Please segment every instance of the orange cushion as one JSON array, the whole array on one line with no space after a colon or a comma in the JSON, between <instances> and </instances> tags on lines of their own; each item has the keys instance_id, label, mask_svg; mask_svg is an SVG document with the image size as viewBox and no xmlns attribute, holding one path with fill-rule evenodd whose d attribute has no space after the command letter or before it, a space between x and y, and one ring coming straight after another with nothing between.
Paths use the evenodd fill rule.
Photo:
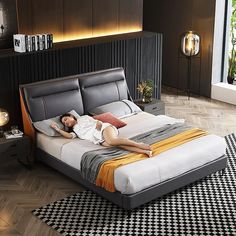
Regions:
<instances>
[{"instance_id":1,"label":"orange cushion","mask_svg":"<svg viewBox=\"0 0 236 236\"><path fill-rule=\"evenodd\" d=\"M117 128L120 128L126 126L127 124L113 115L112 113L108 112L106 113L105 113L98 115L93 116L93 118L100 121L105 123L109 123Z\"/></svg>"}]
</instances>

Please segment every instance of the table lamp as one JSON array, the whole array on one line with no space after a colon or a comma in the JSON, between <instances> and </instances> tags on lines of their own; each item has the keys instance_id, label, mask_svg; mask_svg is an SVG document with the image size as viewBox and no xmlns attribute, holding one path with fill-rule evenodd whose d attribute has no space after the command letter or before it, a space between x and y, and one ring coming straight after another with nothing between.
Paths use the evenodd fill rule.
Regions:
<instances>
[{"instance_id":1,"label":"table lamp","mask_svg":"<svg viewBox=\"0 0 236 236\"><path fill-rule=\"evenodd\" d=\"M7 124L9 121L9 115L7 111L1 108L0 109L0 137L3 137L3 126Z\"/></svg>"}]
</instances>

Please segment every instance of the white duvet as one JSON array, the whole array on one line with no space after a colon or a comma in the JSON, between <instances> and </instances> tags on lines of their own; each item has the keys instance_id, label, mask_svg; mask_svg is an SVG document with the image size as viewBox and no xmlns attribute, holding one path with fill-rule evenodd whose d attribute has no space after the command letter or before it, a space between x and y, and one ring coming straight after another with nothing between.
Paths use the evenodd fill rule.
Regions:
<instances>
[{"instance_id":1,"label":"white duvet","mask_svg":"<svg viewBox=\"0 0 236 236\"><path fill-rule=\"evenodd\" d=\"M181 145L171 149L151 158L123 166L116 169L114 175L114 181L116 190L124 194L133 194L151 186L179 175L185 172L198 167L220 157L225 154L226 144L224 139L216 135L210 134ZM101 148L105 148L84 140L75 139L73 140L65 139L61 137L52 138L38 132L37 137L37 144L39 148L69 165L79 170L82 155L87 151ZM128 125L118 130L120 131L120 136L129 138L138 134L161 127L167 124L173 124L177 122L184 122L184 120L179 120L163 115L155 116L145 112L141 112L137 114L123 119Z\"/></svg>"}]
</instances>

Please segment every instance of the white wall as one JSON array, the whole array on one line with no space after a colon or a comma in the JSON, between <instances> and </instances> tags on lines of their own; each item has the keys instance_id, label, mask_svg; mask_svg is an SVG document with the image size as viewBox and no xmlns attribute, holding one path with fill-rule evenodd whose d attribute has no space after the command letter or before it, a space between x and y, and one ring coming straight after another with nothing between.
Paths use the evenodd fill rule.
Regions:
<instances>
[{"instance_id":1,"label":"white wall","mask_svg":"<svg viewBox=\"0 0 236 236\"><path fill-rule=\"evenodd\" d=\"M215 15L214 36L213 50L212 71L212 84L216 83L221 82L222 70L222 62L223 58L222 57L223 47L226 47L226 53L227 51L228 53L229 30L227 30L227 32L226 45L223 45L224 31L225 8L225 0L216 0ZM224 76L223 81L226 82L227 74L227 52L225 58L225 65ZM228 22L227 26L229 27L230 17L228 17ZM231 6L231 0L229 2L229 6Z\"/></svg>"},{"instance_id":2,"label":"white wall","mask_svg":"<svg viewBox=\"0 0 236 236\"><path fill-rule=\"evenodd\" d=\"M225 45L223 45L224 32L225 6L225 0L216 0L215 18L214 35L213 55L212 66L212 79L211 98L228 103L236 105L236 85L231 85L227 83L228 63L228 55L230 34L231 8L232 4L232 0L228 1L227 11L228 11L226 36ZM222 76L222 67L223 57L224 59L223 79ZM225 55L222 55L223 47L225 47Z\"/></svg>"},{"instance_id":3,"label":"white wall","mask_svg":"<svg viewBox=\"0 0 236 236\"><path fill-rule=\"evenodd\" d=\"M236 105L236 85L233 85L225 83L217 83L212 85L211 98L214 99L224 102Z\"/></svg>"}]
</instances>

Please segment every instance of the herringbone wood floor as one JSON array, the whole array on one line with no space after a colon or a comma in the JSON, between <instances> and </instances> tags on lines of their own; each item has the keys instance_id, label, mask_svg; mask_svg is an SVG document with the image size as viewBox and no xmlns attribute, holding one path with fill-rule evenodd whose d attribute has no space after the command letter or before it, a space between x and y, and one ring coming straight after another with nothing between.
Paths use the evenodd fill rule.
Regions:
<instances>
[{"instance_id":1,"label":"herringbone wood floor","mask_svg":"<svg viewBox=\"0 0 236 236\"><path fill-rule=\"evenodd\" d=\"M190 97L190 101L183 93L179 96L177 91L169 88L164 88L162 95L162 99L165 103L166 107L166 115L168 115L177 118L185 118L186 122L190 124L204 129L212 133L222 136L232 133L236 133L236 106L228 104L214 100L197 96Z\"/></svg>"},{"instance_id":2,"label":"herringbone wood floor","mask_svg":"<svg viewBox=\"0 0 236 236\"><path fill-rule=\"evenodd\" d=\"M83 190L81 186L59 173L44 165L37 163L31 172L16 162L10 163L1 163L0 170L0 235L21 235L32 236L37 235L41 236L54 235L59 235L54 231L31 214L31 210ZM204 98L198 97L191 97L189 101L185 96L177 96L175 91L168 91L166 88L162 98L166 105L166 114L174 117L186 119L188 123L205 129L213 133L223 136L236 131L236 106L230 105Z\"/></svg>"}]
</instances>

